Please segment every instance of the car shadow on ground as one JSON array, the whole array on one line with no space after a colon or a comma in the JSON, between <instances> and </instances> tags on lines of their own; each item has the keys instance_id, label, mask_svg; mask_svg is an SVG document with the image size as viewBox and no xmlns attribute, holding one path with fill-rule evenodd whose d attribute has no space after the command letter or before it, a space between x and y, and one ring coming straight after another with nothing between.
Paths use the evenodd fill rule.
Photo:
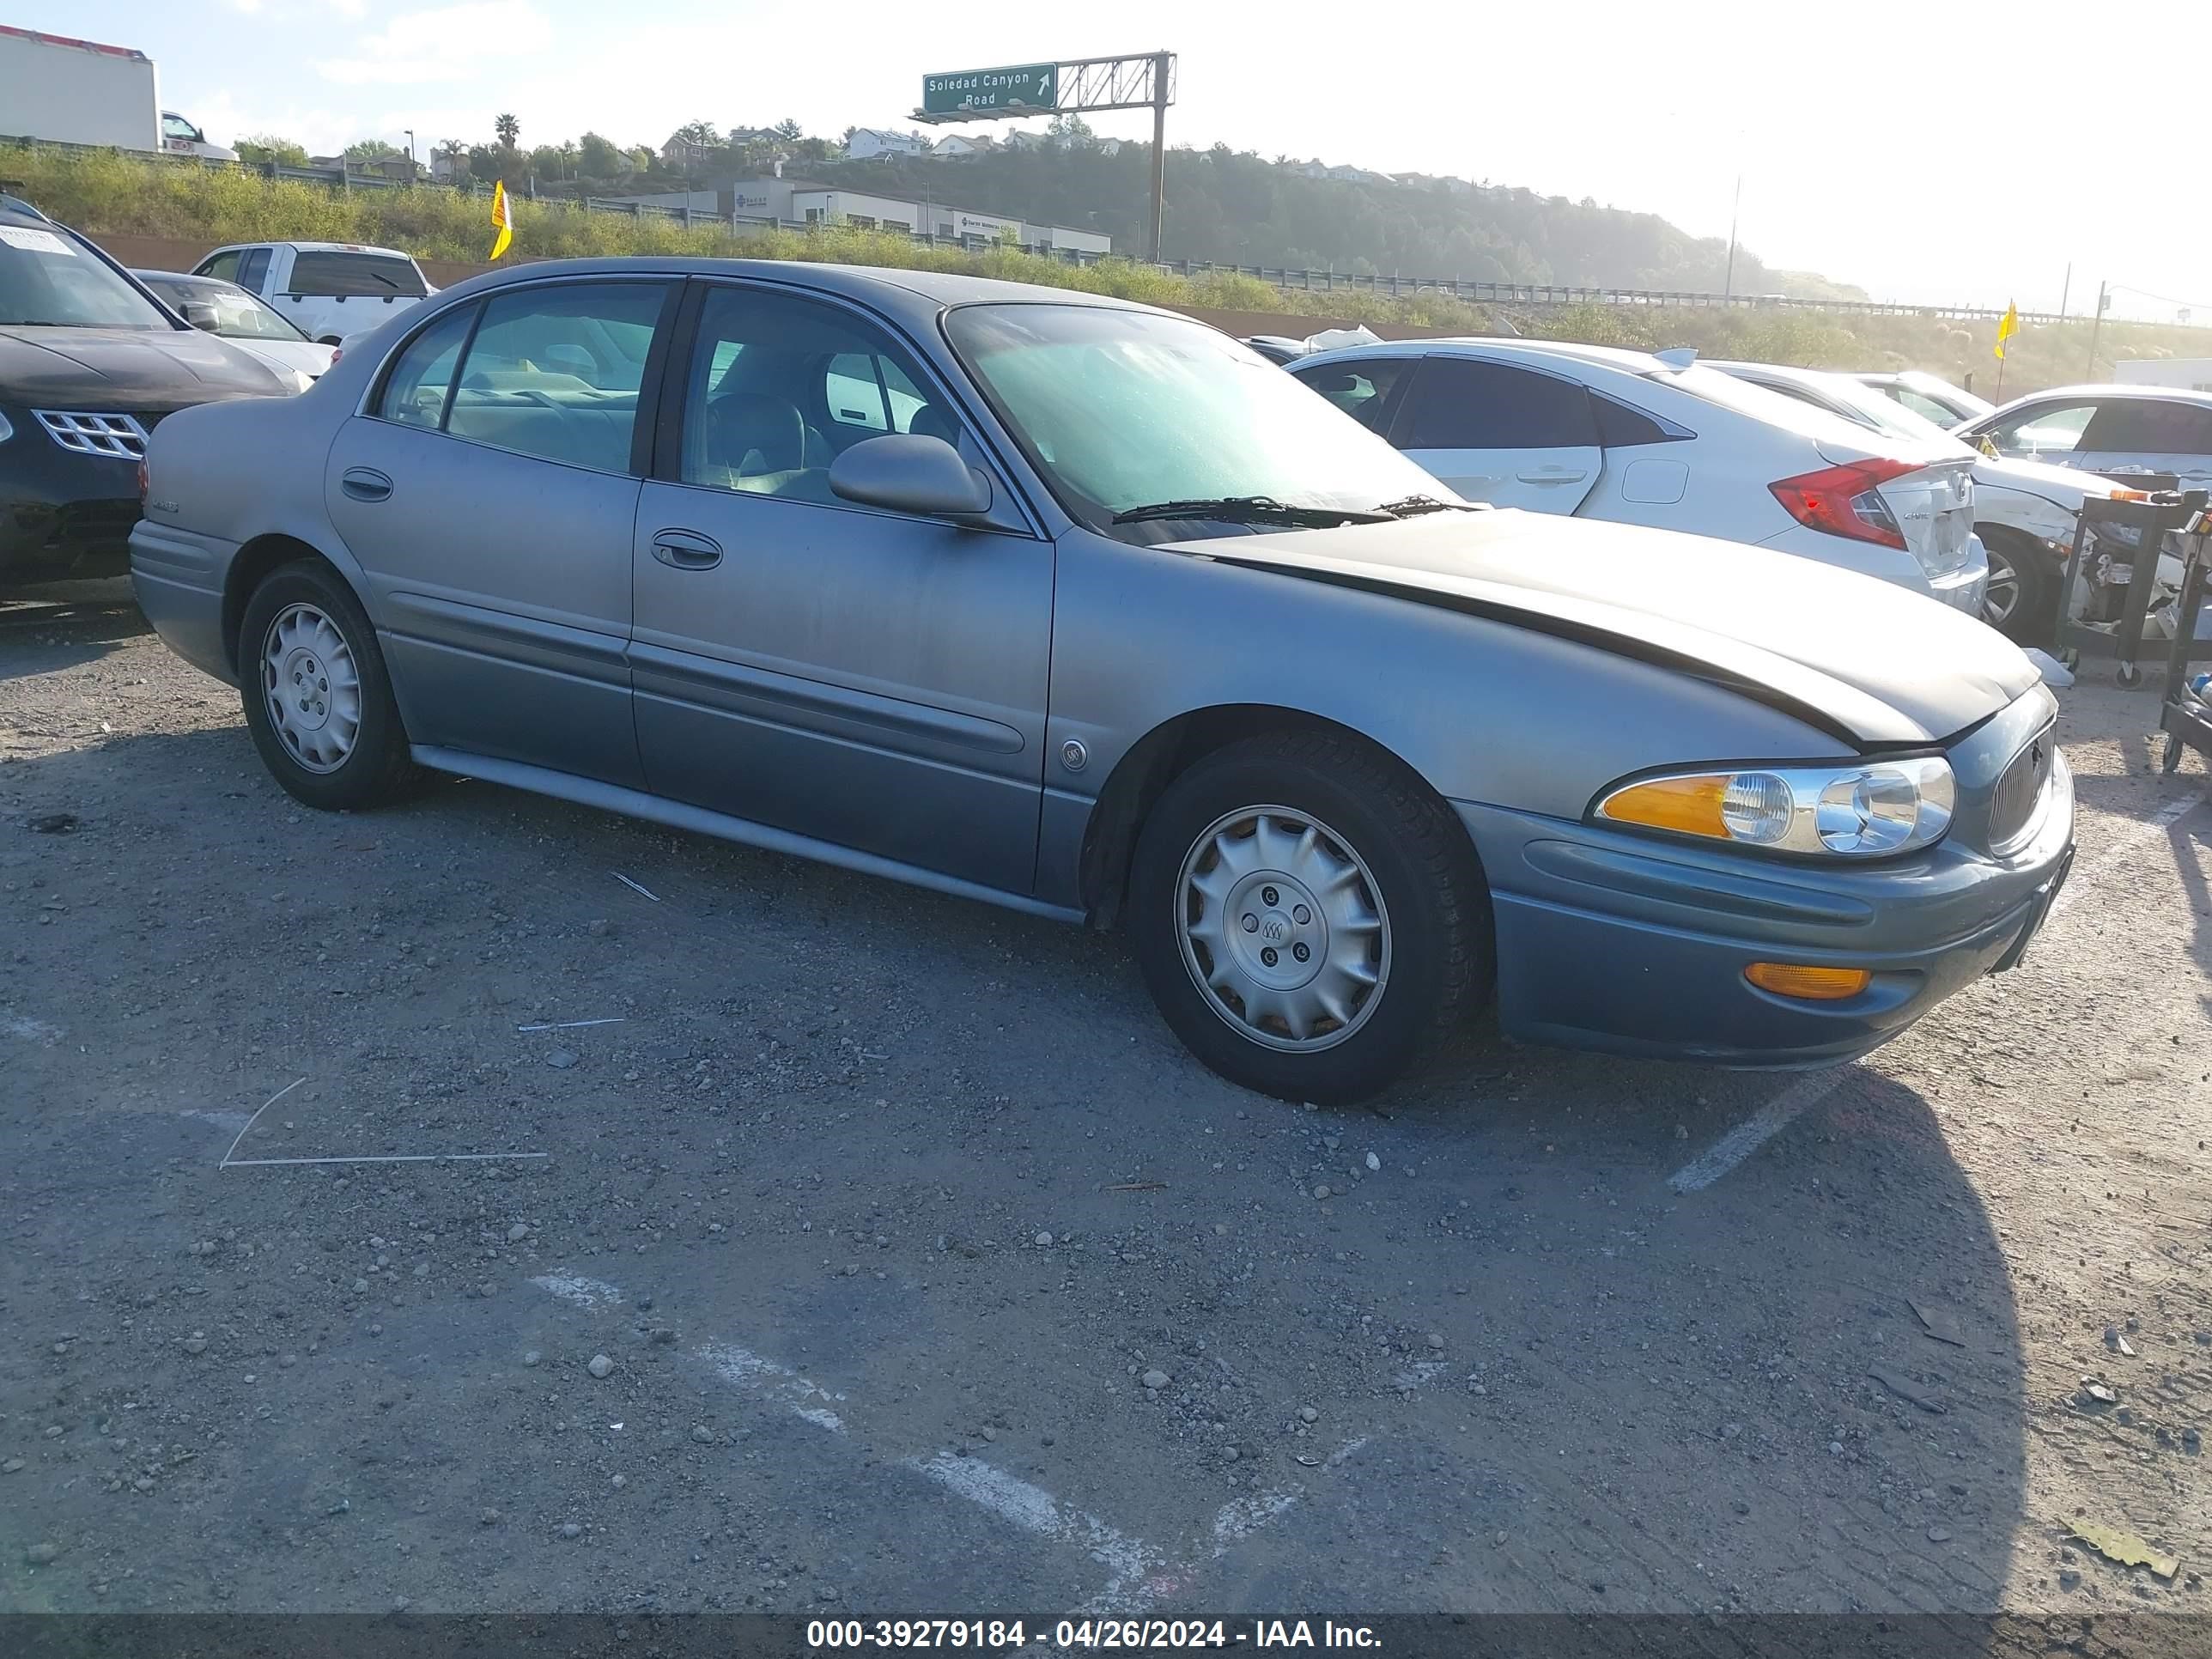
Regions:
<instances>
[{"instance_id":1,"label":"car shadow on ground","mask_svg":"<svg viewBox=\"0 0 2212 1659\"><path fill-rule=\"evenodd\" d=\"M2005 1249L1928 1099L1875 1060L1717 1184L1681 1193L1667 1178L1792 1080L1483 1044L1462 1073L1366 1107L1323 1112L1244 1094L1204 1073L1172 1042L1115 939L483 785L440 780L408 807L346 817L309 813L278 793L235 726L114 742L0 769L0 1006L14 1089L0 1105L17 1225L0 1269L0 1302L40 1340L0 1350L0 1412L27 1470L0 1537L0 1605L25 1605L24 1549L51 1538L64 1548L35 1592L71 1607L155 1595L197 1607L221 1583L236 1606L559 1606L725 1605L734 1560L671 1586L664 1572L728 1522L715 1473L744 1445L744 1501L765 1516L799 1514L844 1608L952 1611L930 1539L1002 1522L913 1465L953 1448L1143 1544L1197 1607L1638 1611L1982 1608L1994 1604L2024 1511L2022 1355ZM850 1435L782 1455L786 1405L701 1360L720 1343L831 1390ZM256 1107L298 1079L238 1155L386 1157L473 1149L545 1153L530 1164L216 1169ZM1076 1527L1007 1534L1012 1580L1103 1582ZM568 1306L536 1285L556 1271L613 1282L654 1308ZM165 1428L106 1450L122 1401L153 1401ZM359 1551L329 1518L341 1498L400 1550ZM79 834L29 835L32 810L84 811ZM619 1355L619 1390L592 1395L584 1358ZM645 1497L603 1528L615 1473ZM590 1551L561 1540L554 1517L592 1519ZM137 1474L155 1439L194 1462ZM205 1512L253 1517L228 1531L177 1523Z\"/></svg>"},{"instance_id":2,"label":"car shadow on ground","mask_svg":"<svg viewBox=\"0 0 2212 1659\"><path fill-rule=\"evenodd\" d=\"M133 599L127 580L69 583L31 588L0 587L0 680L47 672L101 657L125 643L153 631Z\"/></svg>"}]
</instances>

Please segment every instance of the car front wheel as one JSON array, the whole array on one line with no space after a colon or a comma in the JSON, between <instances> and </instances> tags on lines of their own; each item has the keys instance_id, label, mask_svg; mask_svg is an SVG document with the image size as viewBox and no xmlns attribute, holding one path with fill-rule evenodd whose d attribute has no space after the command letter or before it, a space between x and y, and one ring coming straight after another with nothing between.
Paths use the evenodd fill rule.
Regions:
<instances>
[{"instance_id":1,"label":"car front wheel","mask_svg":"<svg viewBox=\"0 0 2212 1659\"><path fill-rule=\"evenodd\" d=\"M309 805L327 810L360 809L398 797L414 782L415 769L373 627L343 580L320 562L303 560L274 570L256 589L244 612L240 635L239 665L244 712L257 749L273 775L289 793Z\"/></svg>"},{"instance_id":2,"label":"car front wheel","mask_svg":"<svg viewBox=\"0 0 2212 1659\"><path fill-rule=\"evenodd\" d=\"M1246 740L1210 755L1172 782L1145 823L1132 867L1130 915L1133 951L1162 1014L1198 1059L1233 1082L1290 1100L1336 1104L1374 1094L1447 1048L1492 987L1493 945L1487 891L1463 828L1400 764L1346 736L1283 732Z\"/></svg>"}]
</instances>

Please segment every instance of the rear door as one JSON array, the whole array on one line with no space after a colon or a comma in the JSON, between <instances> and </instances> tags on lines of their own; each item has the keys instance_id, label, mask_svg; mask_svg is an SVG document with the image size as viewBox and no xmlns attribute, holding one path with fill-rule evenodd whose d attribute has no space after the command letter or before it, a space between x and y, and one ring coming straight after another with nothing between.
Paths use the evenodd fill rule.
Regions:
<instances>
[{"instance_id":1,"label":"rear door","mask_svg":"<svg viewBox=\"0 0 2212 1659\"><path fill-rule=\"evenodd\" d=\"M828 465L845 448L896 430L942 438L992 476L1001 501L1007 484L921 357L856 308L769 287L700 285L688 361L672 368L653 479L645 483L635 525L635 623L630 653L642 766L653 792L814 839L1004 890L1027 894L1034 886L1052 614L1054 548L1010 515L1004 529L979 528L845 503L828 489Z\"/></svg>"},{"instance_id":2,"label":"rear door","mask_svg":"<svg viewBox=\"0 0 2212 1659\"><path fill-rule=\"evenodd\" d=\"M632 617L631 542L651 422L638 416L678 287L669 280L611 279L535 283L442 311L398 353L364 412L342 426L328 459L325 499L330 517L363 568L406 724L415 741L635 787L641 781L625 656Z\"/></svg>"},{"instance_id":3,"label":"rear door","mask_svg":"<svg viewBox=\"0 0 2212 1659\"><path fill-rule=\"evenodd\" d=\"M1589 496L1600 474L1603 455L1589 392L1579 383L1558 375L1490 360L1432 355L1421 359L1391 421L1389 440L1419 465L1468 500L1549 514L1572 514Z\"/></svg>"},{"instance_id":4,"label":"rear door","mask_svg":"<svg viewBox=\"0 0 2212 1659\"><path fill-rule=\"evenodd\" d=\"M2130 469L2175 476L2185 489L2212 481L2212 408L2176 399L2148 397L2107 399L2099 403L2077 448L2075 464L2089 471L2124 479Z\"/></svg>"}]
</instances>

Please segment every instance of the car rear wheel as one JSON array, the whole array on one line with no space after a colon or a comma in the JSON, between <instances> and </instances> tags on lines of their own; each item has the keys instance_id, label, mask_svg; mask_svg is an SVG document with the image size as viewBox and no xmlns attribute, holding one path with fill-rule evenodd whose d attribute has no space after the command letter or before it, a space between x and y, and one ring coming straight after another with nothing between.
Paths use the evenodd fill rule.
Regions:
<instances>
[{"instance_id":1,"label":"car rear wheel","mask_svg":"<svg viewBox=\"0 0 2212 1659\"><path fill-rule=\"evenodd\" d=\"M1202 1063L1239 1085L1288 1099L1330 1104L1364 1098L1432 1061L1459 1036L1492 983L1492 933L1487 890L1462 827L1401 765L1346 736L1285 732L1247 739L1209 756L1175 780L1146 819L1132 866L1130 915L1133 951L1162 1015Z\"/></svg>"},{"instance_id":2,"label":"car rear wheel","mask_svg":"<svg viewBox=\"0 0 2212 1659\"><path fill-rule=\"evenodd\" d=\"M2024 541L2008 533L1984 527L1980 530L1988 559L1989 574L1982 619L2017 642L2033 643L2048 635L2048 615L2056 583L2046 560Z\"/></svg>"},{"instance_id":3,"label":"car rear wheel","mask_svg":"<svg viewBox=\"0 0 2212 1659\"><path fill-rule=\"evenodd\" d=\"M416 770L373 629L346 583L319 561L301 561L276 568L257 587L244 612L240 635L239 666L245 714L257 749L271 773L289 793L309 805L331 811L367 807L399 797L416 780Z\"/></svg>"}]
</instances>

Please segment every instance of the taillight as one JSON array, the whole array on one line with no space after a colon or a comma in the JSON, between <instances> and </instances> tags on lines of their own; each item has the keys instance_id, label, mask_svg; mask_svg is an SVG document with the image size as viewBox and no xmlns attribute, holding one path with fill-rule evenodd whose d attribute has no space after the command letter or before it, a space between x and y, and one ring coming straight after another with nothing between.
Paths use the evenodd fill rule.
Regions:
<instances>
[{"instance_id":1,"label":"taillight","mask_svg":"<svg viewBox=\"0 0 2212 1659\"><path fill-rule=\"evenodd\" d=\"M1894 459L1875 459L1838 465L1775 482L1768 488L1790 514L1808 528L1905 550L1908 547L1903 531L1877 489L1881 484L1919 469L1915 463Z\"/></svg>"},{"instance_id":2,"label":"taillight","mask_svg":"<svg viewBox=\"0 0 2212 1659\"><path fill-rule=\"evenodd\" d=\"M342 358L343 348L340 346L332 348L330 365L334 366Z\"/></svg>"}]
</instances>

